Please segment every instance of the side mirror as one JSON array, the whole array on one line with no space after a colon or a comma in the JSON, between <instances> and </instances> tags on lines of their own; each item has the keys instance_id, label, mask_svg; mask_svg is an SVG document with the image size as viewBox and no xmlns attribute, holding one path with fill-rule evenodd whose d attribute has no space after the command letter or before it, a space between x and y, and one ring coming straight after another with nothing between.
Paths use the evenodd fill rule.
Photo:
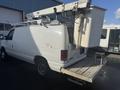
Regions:
<instances>
[{"instance_id":1,"label":"side mirror","mask_svg":"<svg viewBox=\"0 0 120 90\"><path fill-rule=\"evenodd\" d=\"M3 34L0 34L0 40L3 40L4 38Z\"/></svg>"}]
</instances>

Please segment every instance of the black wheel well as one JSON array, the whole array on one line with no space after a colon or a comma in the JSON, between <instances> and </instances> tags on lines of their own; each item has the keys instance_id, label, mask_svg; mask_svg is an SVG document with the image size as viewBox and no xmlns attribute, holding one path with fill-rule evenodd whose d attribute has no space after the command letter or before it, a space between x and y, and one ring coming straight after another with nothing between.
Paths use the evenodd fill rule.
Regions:
<instances>
[{"instance_id":1,"label":"black wheel well","mask_svg":"<svg viewBox=\"0 0 120 90\"><path fill-rule=\"evenodd\" d=\"M46 58L45 58L41 56L35 56L34 58L34 62L37 66L37 62L38 64L40 60L43 60L47 62L48 63Z\"/></svg>"}]
</instances>

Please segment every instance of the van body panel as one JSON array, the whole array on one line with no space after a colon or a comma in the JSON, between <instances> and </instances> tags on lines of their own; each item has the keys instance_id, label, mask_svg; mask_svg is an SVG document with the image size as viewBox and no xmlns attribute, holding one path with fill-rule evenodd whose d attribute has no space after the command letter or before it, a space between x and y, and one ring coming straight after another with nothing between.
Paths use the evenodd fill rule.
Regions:
<instances>
[{"instance_id":1,"label":"van body panel","mask_svg":"<svg viewBox=\"0 0 120 90\"><path fill-rule=\"evenodd\" d=\"M52 66L55 71L55 67L58 72L58 68L60 71L60 67L63 67L65 62L61 61L61 50L68 50L68 36L67 29L64 24L63 26L62 24L57 26L52 26L48 25L48 28L44 26L36 25L31 25L19 27L16 27L15 30L13 37L13 39L9 41L7 40L3 40L2 42L2 46L4 46L6 50L7 54L12 56L23 60L30 63L34 64L34 60L35 56L41 56L45 58L48 62L49 65L52 70Z\"/></svg>"}]
</instances>

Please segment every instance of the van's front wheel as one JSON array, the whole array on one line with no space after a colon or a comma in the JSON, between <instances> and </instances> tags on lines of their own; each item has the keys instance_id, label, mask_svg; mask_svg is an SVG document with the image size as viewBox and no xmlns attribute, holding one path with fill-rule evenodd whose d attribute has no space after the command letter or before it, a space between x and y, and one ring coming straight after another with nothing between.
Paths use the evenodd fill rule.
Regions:
<instances>
[{"instance_id":1,"label":"van's front wheel","mask_svg":"<svg viewBox=\"0 0 120 90\"><path fill-rule=\"evenodd\" d=\"M0 54L1 61L2 60L6 60L7 58L7 54L4 49L1 49Z\"/></svg>"}]
</instances>

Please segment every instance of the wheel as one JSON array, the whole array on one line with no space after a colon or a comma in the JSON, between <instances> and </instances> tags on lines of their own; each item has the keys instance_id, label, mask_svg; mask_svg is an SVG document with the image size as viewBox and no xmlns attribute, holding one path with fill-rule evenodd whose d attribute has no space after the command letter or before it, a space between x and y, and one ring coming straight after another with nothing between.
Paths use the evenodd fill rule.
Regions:
<instances>
[{"instance_id":1,"label":"wheel","mask_svg":"<svg viewBox=\"0 0 120 90\"><path fill-rule=\"evenodd\" d=\"M49 65L48 64L46 60L42 58L38 58L40 59L37 59L37 63L36 64L38 73L42 76L44 77L47 76L50 71Z\"/></svg>"},{"instance_id":2,"label":"wheel","mask_svg":"<svg viewBox=\"0 0 120 90\"><path fill-rule=\"evenodd\" d=\"M6 60L7 58L7 54L4 49L1 49L0 56L1 54L0 58L1 56L1 60Z\"/></svg>"}]
</instances>

